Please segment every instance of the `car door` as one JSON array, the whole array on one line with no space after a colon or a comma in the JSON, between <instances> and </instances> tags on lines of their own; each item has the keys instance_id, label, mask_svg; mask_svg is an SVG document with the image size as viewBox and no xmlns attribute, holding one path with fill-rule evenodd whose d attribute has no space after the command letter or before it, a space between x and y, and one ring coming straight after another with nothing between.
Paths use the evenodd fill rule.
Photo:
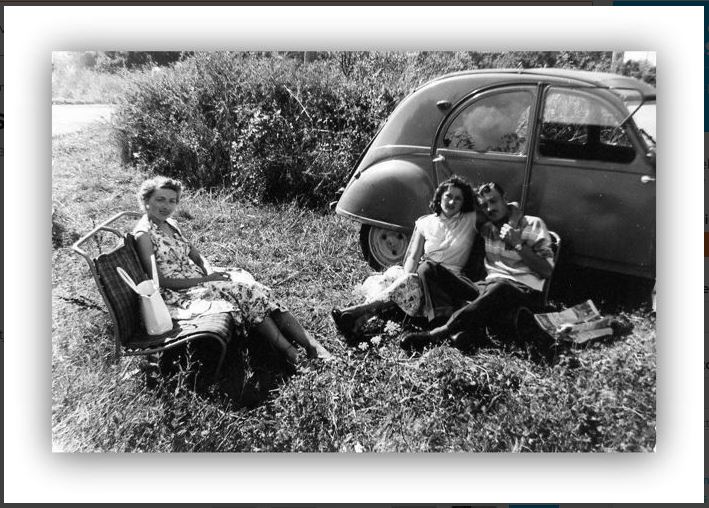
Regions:
<instances>
[{"instance_id":1,"label":"car door","mask_svg":"<svg viewBox=\"0 0 709 508\"><path fill-rule=\"evenodd\" d=\"M433 144L432 154L438 182L454 174L462 176L475 185L495 181L504 188L510 200L521 202L529 151L530 128L535 112L538 86L534 84L510 84L488 88L462 100L454 106L438 128Z\"/></svg>"},{"instance_id":2,"label":"car door","mask_svg":"<svg viewBox=\"0 0 709 508\"><path fill-rule=\"evenodd\" d=\"M655 263L655 174L654 159L647 156L645 147L632 121L620 126L628 113L609 91L595 88L578 89L551 85L544 91L538 141L535 146L525 213L542 217L550 227L561 235L565 251L578 264L635 275L654 277Z\"/></svg>"}]
</instances>

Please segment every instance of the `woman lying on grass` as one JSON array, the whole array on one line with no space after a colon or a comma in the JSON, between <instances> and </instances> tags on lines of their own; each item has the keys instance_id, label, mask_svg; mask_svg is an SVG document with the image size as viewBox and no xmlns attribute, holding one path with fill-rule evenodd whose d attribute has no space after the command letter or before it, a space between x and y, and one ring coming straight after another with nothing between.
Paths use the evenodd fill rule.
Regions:
<instances>
[{"instance_id":1,"label":"woman lying on grass","mask_svg":"<svg viewBox=\"0 0 709 508\"><path fill-rule=\"evenodd\" d=\"M429 205L433 213L423 216L416 220L413 234L402 266L393 266L380 275L371 276L363 285L366 296L365 303L344 309L333 308L332 317L339 331L351 342L357 342L361 337L360 329L370 316L397 306L409 316L425 316L430 321L448 316L461 305L453 296L436 291L437 285L426 283L431 277L435 277L438 270L445 269L460 277L465 277L463 270L468 262L477 233L478 224L485 218L477 209L477 203L470 184L460 177L454 176L439 184ZM382 285L386 285L385 289L380 289Z\"/></svg>"},{"instance_id":2,"label":"woman lying on grass","mask_svg":"<svg viewBox=\"0 0 709 508\"><path fill-rule=\"evenodd\" d=\"M146 213L138 222L134 229L139 257L146 273L151 274L151 254L155 256L162 296L174 317L186 319L201 315L230 311L239 325L262 336L277 349L284 353L291 364L297 366L299 362L298 351L291 341L303 346L309 358L327 359L332 355L305 331L301 325L283 305L271 298L271 289L253 280L249 273L242 270L230 272L213 271L206 260L193 245L189 243L171 217L179 204L183 189L181 182L163 177L156 177L143 182L138 195L139 202Z\"/></svg>"}]
</instances>

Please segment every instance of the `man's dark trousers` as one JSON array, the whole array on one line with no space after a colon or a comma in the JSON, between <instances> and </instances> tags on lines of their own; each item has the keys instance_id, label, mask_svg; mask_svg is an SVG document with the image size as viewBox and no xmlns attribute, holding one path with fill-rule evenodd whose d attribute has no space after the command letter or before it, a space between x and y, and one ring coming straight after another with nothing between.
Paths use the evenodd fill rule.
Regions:
<instances>
[{"instance_id":1,"label":"man's dark trousers","mask_svg":"<svg viewBox=\"0 0 709 508\"><path fill-rule=\"evenodd\" d=\"M425 262L420 265L418 273L424 288L424 293L432 299L434 310L442 311L447 307L458 308L447 321L446 325L451 335L464 330L477 335L484 330L484 326L494 320L496 316L503 316L520 307L536 307L540 305L541 293L530 288L516 281L502 278L472 282L467 278L458 276L436 263Z\"/></svg>"}]
</instances>

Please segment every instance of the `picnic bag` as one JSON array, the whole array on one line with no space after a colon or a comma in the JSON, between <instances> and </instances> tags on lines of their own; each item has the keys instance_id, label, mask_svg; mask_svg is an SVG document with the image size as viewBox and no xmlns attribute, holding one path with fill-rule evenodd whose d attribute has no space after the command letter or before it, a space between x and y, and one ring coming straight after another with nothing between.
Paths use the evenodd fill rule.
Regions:
<instances>
[{"instance_id":1,"label":"picnic bag","mask_svg":"<svg viewBox=\"0 0 709 508\"><path fill-rule=\"evenodd\" d=\"M156 263L154 255L151 255L151 259L153 279L146 280L136 285L129 275L122 268L118 267L116 269L119 275L130 288L140 296L141 309L143 320L146 330L149 335L159 335L170 331L173 327L172 320L166 305L159 291L159 281L157 273Z\"/></svg>"}]
</instances>

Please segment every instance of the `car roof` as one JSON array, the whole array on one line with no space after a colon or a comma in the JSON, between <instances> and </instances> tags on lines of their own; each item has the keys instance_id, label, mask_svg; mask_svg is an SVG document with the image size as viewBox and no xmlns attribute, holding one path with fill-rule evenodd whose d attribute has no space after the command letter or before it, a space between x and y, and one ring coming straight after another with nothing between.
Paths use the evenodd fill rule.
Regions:
<instances>
[{"instance_id":1,"label":"car roof","mask_svg":"<svg viewBox=\"0 0 709 508\"><path fill-rule=\"evenodd\" d=\"M576 81L582 84L614 89L629 89L638 90L646 100L655 100L655 88L649 84L635 78L611 73L557 68L535 68L533 69L483 69L457 72L448 74L432 80L432 82L438 81L453 76L473 74L505 74L531 76L540 76L562 78Z\"/></svg>"},{"instance_id":2,"label":"car roof","mask_svg":"<svg viewBox=\"0 0 709 508\"><path fill-rule=\"evenodd\" d=\"M624 99L626 94L616 91L622 88L636 90L643 95L645 101L653 102L655 98L655 88L635 78L606 73L602 73L564 69L477 69L450 73L433 79L421 85L403 99L389 116L362 156L358 164L358 168L366 168L380 160L390 157L390 151L402 149L411 152L413 146L420 151L429 151L437 127L450 110L438 106L446 103L450 106L458 103L474 91L499 84L510 85L517 83L528 85L540 82L545 82L553 85L586 88L595 88L617 101L622 108L623 116L628 113L628 105Z\"/></svg>"}]
</instances>

